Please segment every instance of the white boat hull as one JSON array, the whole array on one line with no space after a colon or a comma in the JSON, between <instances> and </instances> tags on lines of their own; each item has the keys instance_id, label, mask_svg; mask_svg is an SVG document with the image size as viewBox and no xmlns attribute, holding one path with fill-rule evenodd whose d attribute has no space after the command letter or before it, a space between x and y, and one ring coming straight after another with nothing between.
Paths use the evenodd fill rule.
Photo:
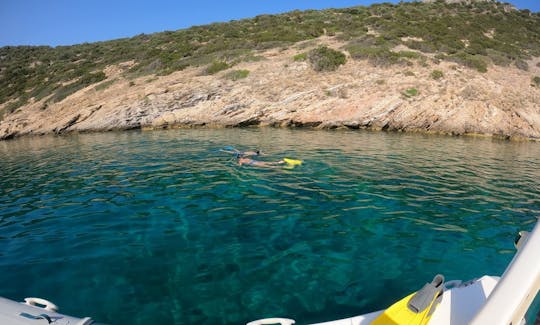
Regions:
<instances>
[{"instance_id":1,"label":"white boat hull","mask_svg":"<svg viewBox=\"0 0 540 325\"><path fill-rule=\"evenodd\" d=\"M64 325L98 325L90 318L77 318L61 314L56 311L57 307L53 304L45 300L37 298L27 298L27 302L23 303L16 302L2 297L0 297L0 324L19 325L45 324ZM35 300L39 304L43 305L43 307L34 304Z\"/></svg>"},{"instance_id":2,"label":"white boat hull","mask_svg":"<svg viewBox=\"0 0 540 325\"><path fill-rule=\"evenodd\" d=\"M479 279L445 291L441 301L434 313L429 323L431 325L467 325L479 311L496 285L499 279L499 277L485 276ZM368 325L383 312L383 310L367 314L344 319L314 324L311 325Z\"/></svg>"}]
</instances>

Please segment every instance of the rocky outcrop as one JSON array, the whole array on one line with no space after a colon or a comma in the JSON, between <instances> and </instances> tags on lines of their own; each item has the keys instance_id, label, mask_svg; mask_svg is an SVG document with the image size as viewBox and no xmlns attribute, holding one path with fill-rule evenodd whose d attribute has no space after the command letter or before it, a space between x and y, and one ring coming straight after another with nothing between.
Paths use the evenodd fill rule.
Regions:
<instances>
[{"instance_id":1,"label":"rocky outcrop","mask_svg":"<svg viewBox=\"0 0 540 325\"><path fill-rule=\"evenodd\" d=\"M226 71L212 76L201 75L202 68L191 68L166 76L141 78L129 80L123 76L121 66L114 69L108 80L116 80L108 88L97 90L95 84L76 93L59 103L44 105L44 100L31 103L4 117L0 124L0 138L5 139L30 134L100 131L139 128L148 129L202 126L212 127L257 126L365 129L428 132L452 134L482 134L506 138L540 139L540 88L531 85L531 77L540 75L539 58L529 61L530 71L523 71L515 68L491 66L486 74L451 63L431 61L383 68L375 67L364 61L349 60L335 72L314 72L306 62L294 62L292 57L302 51L293 47L287 50L272 50L262 53L266 60L255 62L244 62L232 68L251 71L247 78L234 81L225 77ZM320 42L335 48L342 46L331 38L320 38ZM434 69L442 71L442 78L434 79L432 73Z\"/></svg>"}]
</instances>

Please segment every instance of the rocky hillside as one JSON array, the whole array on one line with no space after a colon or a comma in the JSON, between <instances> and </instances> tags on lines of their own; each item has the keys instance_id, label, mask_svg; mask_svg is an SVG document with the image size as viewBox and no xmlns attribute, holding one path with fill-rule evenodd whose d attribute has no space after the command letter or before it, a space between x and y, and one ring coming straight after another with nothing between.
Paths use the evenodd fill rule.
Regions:
<instances>
[{"instance_id":1,"label":"rocky hillside","mask_svg":"<svg viewBox=\"0 0 540 325\"><path fill-rule=\"evenodd\" d=\"M305 126L325 128L361 128L463 134L483 134L511 138L540 139L540 14L527 11L518 11L508 5L490 1L455 3L436 2L385 4L360 7L259 16L255 18L106 42L53 48L45 47L5 47L0 49L0 138L5 139L26 134L36 134L185 126Z\"/></svg>"}]
</instances>

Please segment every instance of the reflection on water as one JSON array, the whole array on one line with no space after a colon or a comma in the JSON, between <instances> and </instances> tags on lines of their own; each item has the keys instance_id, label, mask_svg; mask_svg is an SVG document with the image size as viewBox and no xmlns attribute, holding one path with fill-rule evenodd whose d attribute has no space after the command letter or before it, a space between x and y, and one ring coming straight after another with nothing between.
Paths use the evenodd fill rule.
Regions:
<instances>
[{"instance_id":1,"label":"reflection on water","mask_svg":"<svg viewBox=\"0 0 540 325\"><path fill-rule=\"evenodd\" d=\"M477 138L460 138L363 132L262 129L207 130L203 129L75 135L66 137L26 138L0 143L0 271L4 296L14 299L38 295L58 303L66 313L85 315L113 324L241 324L253 319L272 316L290 316L302 323L340 318L379 309L430 280L435 273L443 273L449 279L466 279L486 274L500 274L513 254L512 242L517 230L531 228L540 212L540 145L536 143L516 143ZM305 160L305 164L292 170L237 167L234 158L218 149L232 145L242 149L260 148L267 154L260 159L273 161L286 157Z\"/></svg>"}]
</instances>

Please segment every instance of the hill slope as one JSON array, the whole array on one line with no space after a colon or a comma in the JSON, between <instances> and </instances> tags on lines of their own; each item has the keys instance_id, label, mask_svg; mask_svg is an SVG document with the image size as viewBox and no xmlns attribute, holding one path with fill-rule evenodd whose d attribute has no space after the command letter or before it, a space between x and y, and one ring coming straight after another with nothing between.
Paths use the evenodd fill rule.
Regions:
<instances>
[{"instance_id":1,"label":"hill slope","mask_svg":"<svg viewBox=\"0 0 540 325\"><path fill-rule=\"evenodd\" d=\"M63 47L3 47L0 53L0 138L10 138L18 135L185 125L241 126L246 125L298 125L428 131L458 134L469 133L493 134L508 137L540 138L540 14L516 10L508 5L490 1L452 4L437 1L432 3L383 4L361 7L258 16L254 18L112 41ZM345 54L345 65L320 66L324 56L314 54L321 45Z\"/></svg>"}]
</instances>

